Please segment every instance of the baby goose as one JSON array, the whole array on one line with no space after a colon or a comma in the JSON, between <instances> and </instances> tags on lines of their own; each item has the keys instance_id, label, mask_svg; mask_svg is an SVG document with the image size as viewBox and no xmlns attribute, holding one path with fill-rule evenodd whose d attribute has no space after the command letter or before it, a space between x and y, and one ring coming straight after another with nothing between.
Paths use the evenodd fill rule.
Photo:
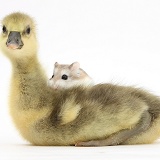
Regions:
<instances>
[{"instance_id":1,"label":"baby goose","mask_svg":"<svg viewBox=\"0 0 160 160\"><path fill-rule=\"evenodd\" d=\"M2 33L0 37L1 47L2 52L10 59L12 66L12 73L10 97L10 113L17 128L23 137L31 143L35 145L65 145L88 146L99 146L125 144L134 144L153 143L160 135L160 99L153 95L143 90L130 87L119 86L110 84L101 84L85 87L79 86L59 91L60 90L54 90L47 86L47 77L40 64L37 57L37 44L35 24L31 17L22 13L17 12L6 16L2 22Z\"/></svg>"}]
</instances>

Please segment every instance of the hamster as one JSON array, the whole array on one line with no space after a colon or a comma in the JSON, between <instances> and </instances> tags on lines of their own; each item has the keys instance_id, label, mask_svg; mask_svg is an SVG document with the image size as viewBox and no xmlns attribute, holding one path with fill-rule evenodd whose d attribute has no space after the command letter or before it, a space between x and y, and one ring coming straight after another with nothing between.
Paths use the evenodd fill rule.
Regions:
<instances>
[{"instance_id":1,"label":"hamster","mask_svg":"<svg viewBox=\"0 0 160 160\"><path fill-rule=\"evenodd\" d=\"M54 65L54 69L52 77L49 79L48 84L51 88L56 89L64 89L69 88L75 86L80 86L78 85L85 86L94 85L93 79L82 69L80 68L80 64L77 62L72 63L71 65L65 64L58 64L58 62L57 61Z\"/></svg>"}]
</instances>

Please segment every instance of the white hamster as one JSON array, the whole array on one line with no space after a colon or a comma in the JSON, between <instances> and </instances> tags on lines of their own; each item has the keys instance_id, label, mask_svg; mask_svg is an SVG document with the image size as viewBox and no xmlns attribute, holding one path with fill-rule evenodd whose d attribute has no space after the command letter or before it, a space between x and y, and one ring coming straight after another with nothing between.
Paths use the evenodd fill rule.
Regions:
<instances>
[{"instance_id":1,"label":"white hamster","mask_svg":"<svg viewBox=\"0 0 160 160\"><path fill-rule=\"evenodd\" d=\"M80 68L80 64L77 62L72 63L71 65L65 64L58 64L58 62L57 61L54 65L54 69L52 77L49 80L48 84L51 88L56 89L70 88L71 87L80 85L85 86L94 85L93 79L82 69Z\"/></svg>"}]
</instances>

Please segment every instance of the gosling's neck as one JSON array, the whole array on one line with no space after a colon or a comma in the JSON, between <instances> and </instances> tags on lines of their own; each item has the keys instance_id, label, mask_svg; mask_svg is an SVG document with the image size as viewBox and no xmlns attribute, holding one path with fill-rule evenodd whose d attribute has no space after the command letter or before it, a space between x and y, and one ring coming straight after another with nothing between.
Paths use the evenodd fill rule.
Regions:
<instances>
[{"instance_id":1,"label":"gosling's neck","mask_svg":"<svg viewBox=\"0 0 160 160\"><path fill-rule=\"evenodd\" d=\"M31 57L29 57L17 58L11 61L12 63L13 73L18 74L30 73L31 72L35 70L40 69L40 65L38 59L36 55L35 55Z\"/></svg>"},{"instance_id":2,"label":"gosling's neck","mask_svg":"<svg viewBox=\"0 0 160 160\"><path fill-rule=\"evenodd\" d=\"M26 79L26 82L30 81L29 82L29 83L33 82L37 84L40 88L45 86L46 88L47 82L47 78L45 73L40 64L36 54L31 57L16 58L13 62L12 60L12 78L16 78L16 79L18 78L20 82L22 78L22 77Z\"/></svg>"},{"instance_id":3,"label":"gosling's neck","mask_svg":"<svg viewBox=\"0 0 160 160\"><path fill-rule=\"evenodd\" d=\"M11 83L11 95L12 99L17 99L15 98L20 97L20 99L18 100L20 104L18 106L19 108L27 110L27 109L34 108L40 108L45 106L44 102L50 101L48 97L50 97L50 91L48 86L47 85L47 78L37 58L37 56L32 56L32 58L26 58L26 57L22 59L17 59L13 61L12 60L12 65L13 69Z\"/></svg>"}]
</instances>

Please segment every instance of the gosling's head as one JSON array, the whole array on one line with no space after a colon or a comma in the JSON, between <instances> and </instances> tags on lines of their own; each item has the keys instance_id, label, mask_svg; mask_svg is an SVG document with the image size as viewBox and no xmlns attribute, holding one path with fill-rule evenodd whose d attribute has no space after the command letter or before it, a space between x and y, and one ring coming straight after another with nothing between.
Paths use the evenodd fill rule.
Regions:
<instances>
[{"instance_id":1,"label":"gosling's head","mask_svg":"<svg viewBox=\"0 0 160 160\"><path fill-rule=\"evenodd\" d=\"M22 58L22 56L25 57L30 57L37 53L37 43L35 29L35 25L33 19L29 16L25 14L18 12L7 15L2 21L2 32L0 36L0 47L3 53L9 57L10 58Z\"/></svg>"}]
</instances>

